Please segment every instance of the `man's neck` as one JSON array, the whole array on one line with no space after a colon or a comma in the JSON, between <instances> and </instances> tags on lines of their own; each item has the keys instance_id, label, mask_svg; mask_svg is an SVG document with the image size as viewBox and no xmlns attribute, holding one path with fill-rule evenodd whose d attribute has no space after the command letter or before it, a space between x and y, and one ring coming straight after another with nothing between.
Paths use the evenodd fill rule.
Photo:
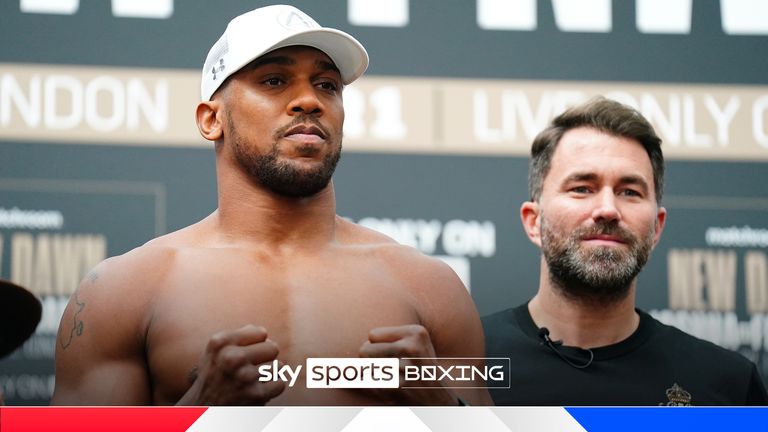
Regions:
<instances>
[{"instance_id":1,"label":"man's neck","mask_svg":"<svg viewBox=\"0 0 768 432\"><path fill-rule=\"evenodd\" d=\"M585 348L593 348L615 344L627 338L639 327L639 316L635 310L635 281L626 297L609 304L599 304L584 302L565 296L550 280L544 270L543 266L542 276L538 292L529 303L528 308L533 320L538 327L545 327L550 331L550 335L553 340L561 340L564 345Z\"/></svg>"},{"instance_id":2,"label":"man's neck","mask_svg":"<svg viewBox=\"0 0 768 432\"><path fill-rule=\"evenodd\" d=\"M217 230L224 239L239 243L251 243L273 248L311 248L332 241L335 235L336 219L335 195L332 183L315 195L304 198L285 197L242 179L219 179L218 209L214 216Z\"/></svg>"}]
</instances>

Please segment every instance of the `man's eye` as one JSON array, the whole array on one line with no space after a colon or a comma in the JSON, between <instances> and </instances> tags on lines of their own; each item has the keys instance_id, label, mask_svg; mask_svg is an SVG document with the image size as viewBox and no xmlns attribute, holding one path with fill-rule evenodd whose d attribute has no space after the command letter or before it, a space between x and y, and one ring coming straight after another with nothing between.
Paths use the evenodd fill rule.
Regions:
<instances>
[{"instance_id":1,"label":"man's eye","mask_svg":"<svg viewBox=\"0 0 768 432\"><path fill-rule=\"evenodd\" d=\"M282 79L276 77L272 77L267 79L263 81L263 83L269 86L278 86L283 83Z\"/></svg>"},{"instance_id":2,"label":"man's eye","mask_svg":"<svg viewBox=\"0 0 768 432\"><path fill-rule=\"evenodd\" d=\"M319 83L320 88L330 91L337 91L338 89L338 85L333 82L329 81L327 81Z\"/></svg>"},{"instance_id":3,"label":"man's eye","mask_svg":"<svg viewBox=\"0 0 768 432\"><path fill-rule=\"evenodd\" d=\"M579 186L571 188L571 192L580 193L589 193L589 188L585 186Z\"/></svg>"},{"instance_id":4,"label":"man's eye","mask_svg":"<svg viewBox=\"0 0 768 432\"><path fill-rule=\"evenodd\" d=\"M624 196L640 197L643 195L641 193L635 190L630 189L626 189L621 192Z\"/></svg>"}]
</instances>

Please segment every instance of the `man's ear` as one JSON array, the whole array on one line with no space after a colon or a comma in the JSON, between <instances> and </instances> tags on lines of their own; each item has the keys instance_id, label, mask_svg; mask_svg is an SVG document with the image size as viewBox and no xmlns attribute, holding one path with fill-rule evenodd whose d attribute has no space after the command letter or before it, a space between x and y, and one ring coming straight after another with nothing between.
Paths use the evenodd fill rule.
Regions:
<instances>
[{"instance_id":1,"label":"man's ear","mask_svg":"<svg viewBox=\"0 0 768 432\"><path fill-rule=\"evenodd\" d=\"M206 139L210 141L217 141L223 136L222 123L220 116L221 103L218 101L204 101L199 103L196 109L196 121L200 134Z\"/></svg>"},{"instance_id":2,"label":"man's ear","mask_svg":"<svg viewBox=\"0 0 768 432\"><path fill-rule=\"evenodd\" d=\"M658 243L665 225L667 213L666 209L663 207L658 207L657 214L655 222L655 226L653 242L654 248Z\"/></svg>"},{"instance_id":3,"label":"man's ear","mask_svg":"<svg viewBox=\"0 0 768 432\"><path fill-rule=\"evenodd\" d=\"M538 203L533 201L526 201L521 205L520 212L521 221L524 229L530 241L539 247L541 247L540 216L540 207Z\"/></svg>"}]
</instances>

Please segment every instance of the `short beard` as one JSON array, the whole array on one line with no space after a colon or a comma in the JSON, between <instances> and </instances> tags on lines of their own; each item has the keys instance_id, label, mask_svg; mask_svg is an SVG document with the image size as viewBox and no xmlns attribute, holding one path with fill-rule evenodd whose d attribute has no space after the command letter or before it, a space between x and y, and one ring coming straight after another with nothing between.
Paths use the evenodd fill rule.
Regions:
<instances>
[{"instance_id":1,"label":"short beard","mask_svg":"<svg viewBox=\"0 0 768 432\"><path fill-rule=\"evenodd\" d=\"M633 281L647 262L653 245L654 227L642 238L638 238L626 230L618 226L618 222L600 222L589 228L580 228L570 233L558 232L552 228L542 214L542 252L548 265L550 278L563 295L571 300L586 304L602 307L607 307L625 299L629 294ZM605 247L581 247L581 239L596 234L605 234L615 236L628 245L628 250Z\"/></svg>"},{"instance_id":2,"label":"short beard","mask_svg":"<svg viewBox=\"0 0 768 432\"><path fill-rule=\"evenodd\" d=\"M280 161L277 141L288 130L297 124L304 122L313 124L322 129L328 140L327 145L334 145L326 130L313 119L309 117L297 117L292 123L278 130L275 135L275 140L270 151L265 154L255 153L253 146L248 145L243 138L238 134L234 125L230 123L228 129L229 134L232 139L235 158L239 165L258 183L269 190L281 196L293 198L304 198L313 196L328 186L340 158L341 150L341 143L336 151L332 151L325 156L321 166L310 171L298 169L296 165L290 161Z\"/></svg>"}]
</instances>

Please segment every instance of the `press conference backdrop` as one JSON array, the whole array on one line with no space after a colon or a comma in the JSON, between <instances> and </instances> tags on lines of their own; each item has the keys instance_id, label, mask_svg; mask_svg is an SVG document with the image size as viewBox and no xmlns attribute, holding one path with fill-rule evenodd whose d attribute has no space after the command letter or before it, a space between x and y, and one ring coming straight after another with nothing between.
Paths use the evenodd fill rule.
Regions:
<instances>
[{"instance_id":1,"label":"press conference backdrop","mask_svg":"<svg viewBox=\"0 0 768 432\"><path fill-rule=\"evenodd\" d=\"M521 303L536 291L539 253L525 238L518 217L519 204L526 199L527 154L532 137L555 115L570 105L600 93L637 107L658 127L669 162L665 205L670 212L665 233L638 285L638 305L687 331L741 353L758 363L764 376L768 373L768 4L759 0L460 0L310 0L292 2L322 23L354 34L368 49L372 62L365 77L345 90L345 152L334 180L340 214L448 262L464 280L482 316ZM193 119L203 58L232 16L268 3L260 1L146 0L4 0L0 8L0 276L31 288L44 302L44 318L33 338L0 364L0 386L9 404L46 404L52 394L56 332L65 304L88 269L108 256L119 255L153 238L199 220L217 207L213 147L198 136Z\"/></svg>"}]
</instances>

